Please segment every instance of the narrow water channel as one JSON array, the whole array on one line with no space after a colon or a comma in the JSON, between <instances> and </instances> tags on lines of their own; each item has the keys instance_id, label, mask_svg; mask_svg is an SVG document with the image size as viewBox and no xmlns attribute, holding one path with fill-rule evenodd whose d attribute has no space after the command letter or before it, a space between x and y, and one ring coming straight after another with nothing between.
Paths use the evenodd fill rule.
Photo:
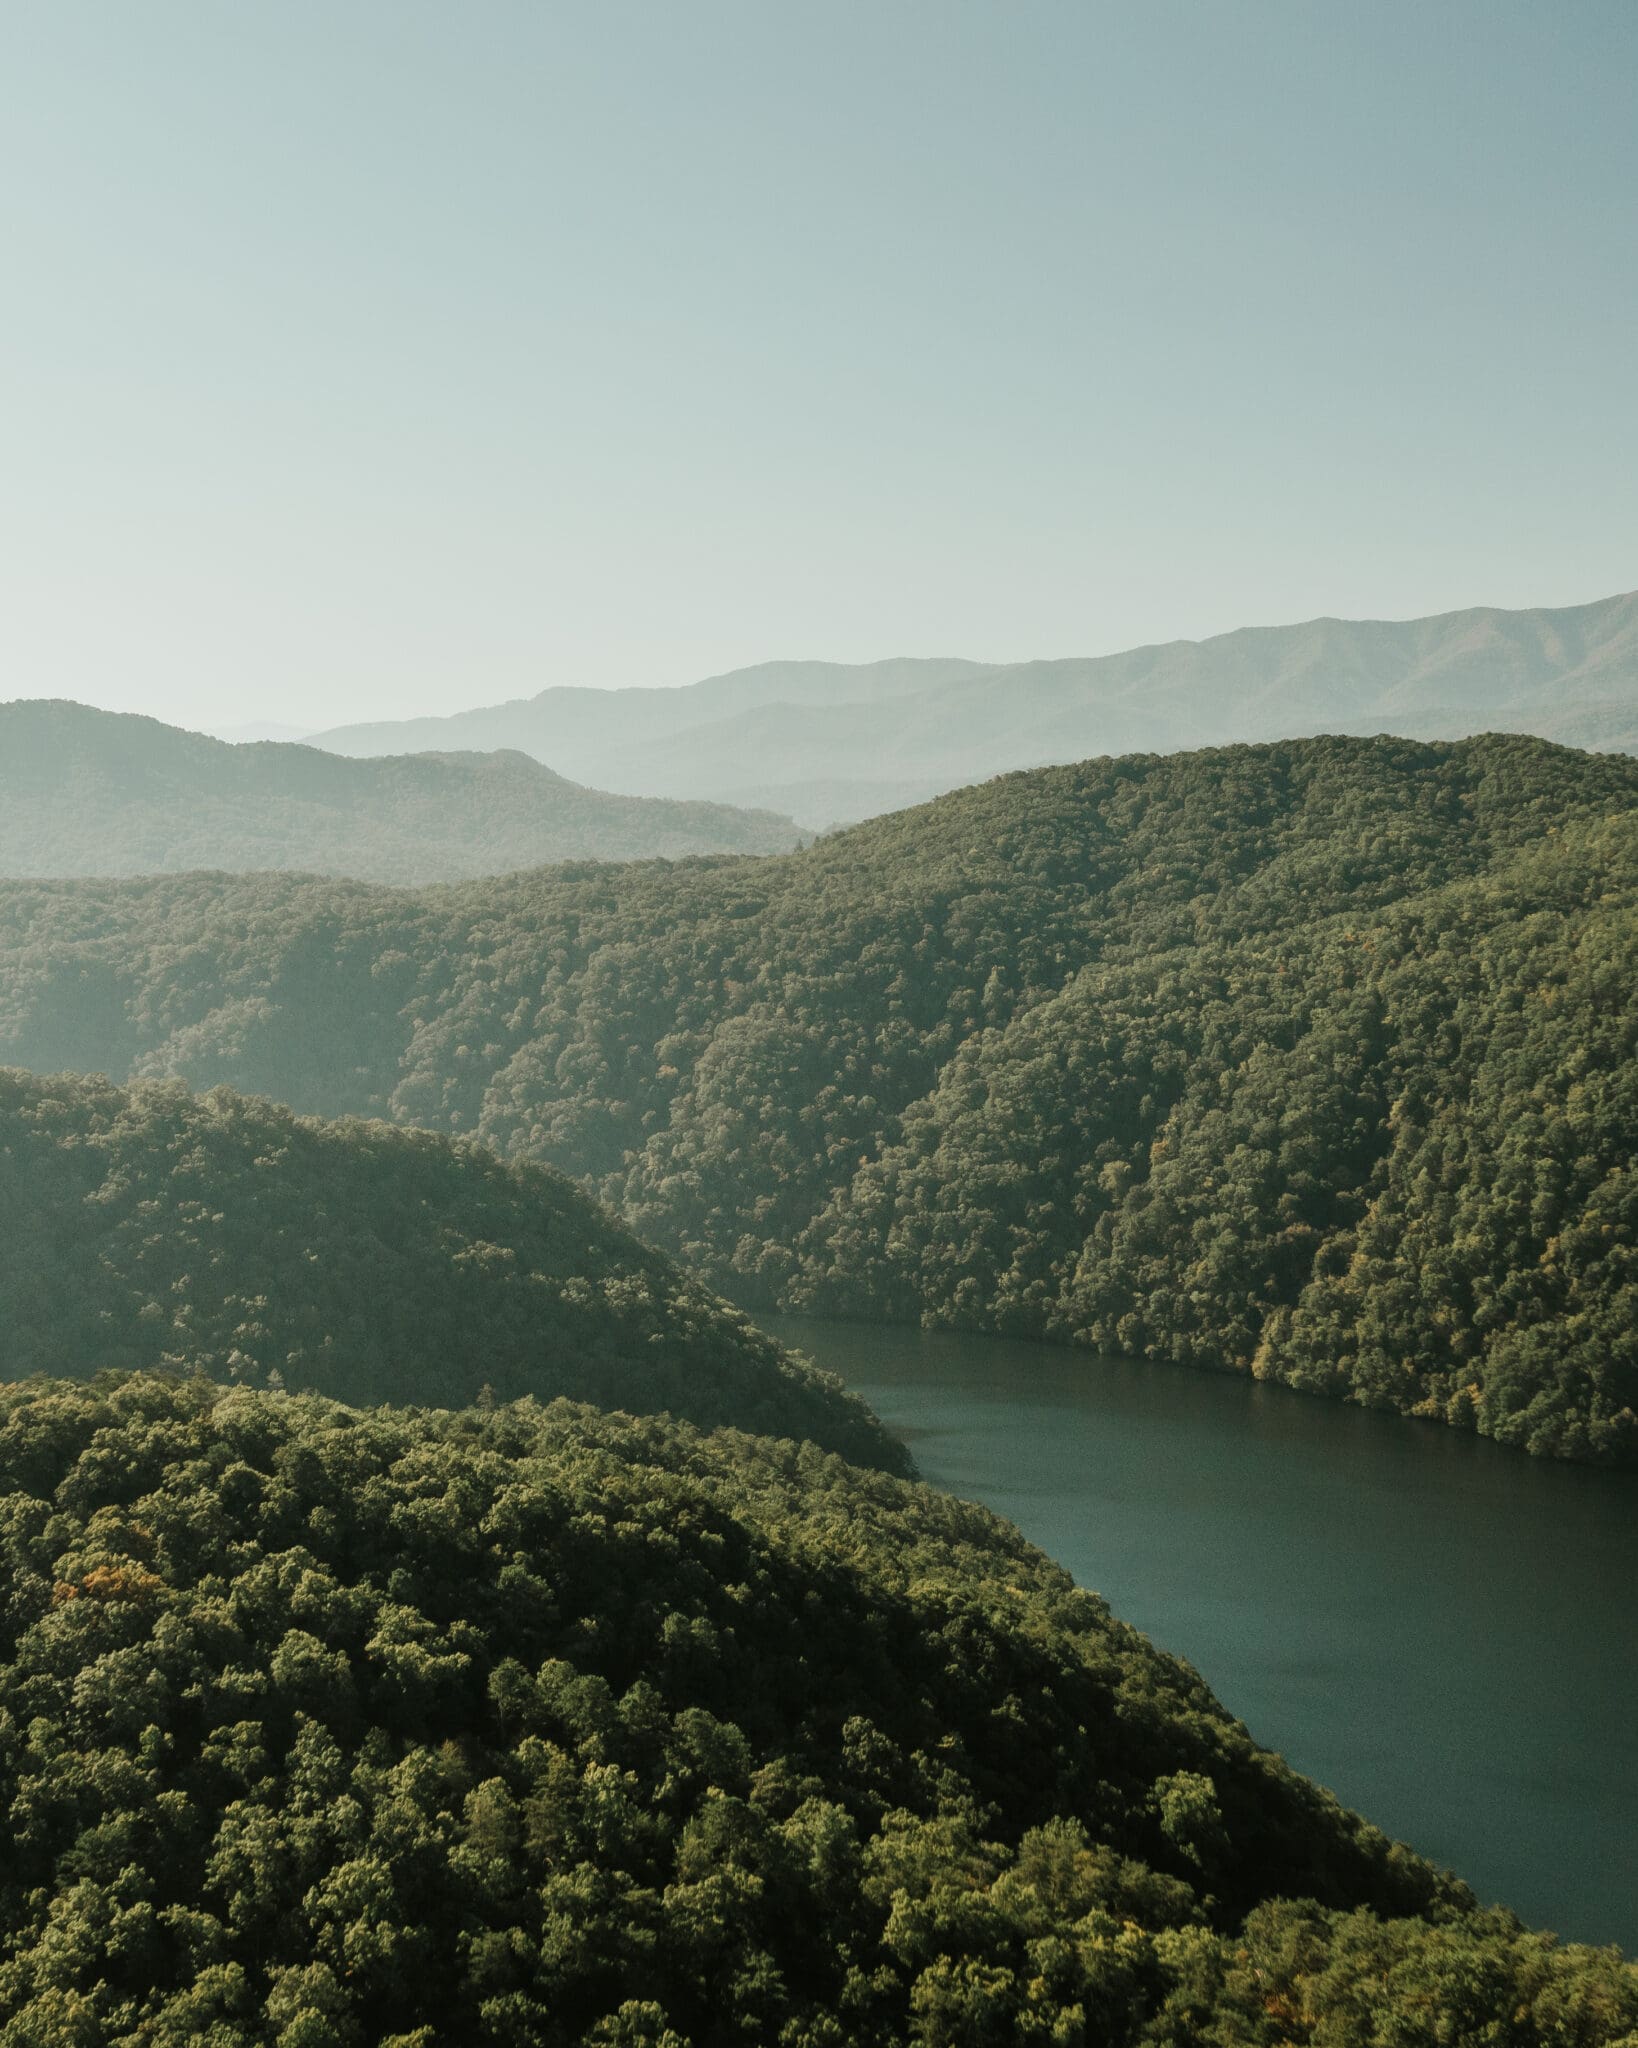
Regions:
<instances>
[{"instance_id":1,"label":"narrow water channel","mask_svg":"<svg viewBox=\"0 0 1638 2048\"><path fill-rule=\"evenodd\" d=\"M909 1443L927 1480L1001 1513L1162 1647L1191 1661L1257 1738L1392 1833L1461 1874L1478 1893L1570 1938L1638 1947L1638 1478L1539 1461L1442 1428L1360 1411L1248 1382L986 1338L774 1318L773 1333L843 1377Z\"/></svg>"}]
</instances>

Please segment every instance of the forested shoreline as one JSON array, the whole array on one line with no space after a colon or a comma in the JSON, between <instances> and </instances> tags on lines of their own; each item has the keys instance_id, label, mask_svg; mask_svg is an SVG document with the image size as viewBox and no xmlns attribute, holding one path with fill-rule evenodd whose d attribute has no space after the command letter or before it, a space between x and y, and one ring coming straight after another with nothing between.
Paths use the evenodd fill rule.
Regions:
<instances>
[{"instance_id":1,"label":"forested shoreline","mask_svg":"<svg viewBox=\"0 0 1638 2048\"><path fill-rule=\"evenodd\" d=\"M66 1074L41 1079L0 1068L0 1372L7 1378L157 1368L199 1373L229 1384L322 1393L351 1402L441 1406L554 1397L815 1442L860 1464L907 1471L905 1451L834 1377L805 1366L631 1233L561 1175L527 1161L503 1162L477 1144L350 1118L329 1124L219 1088L199 1099L175 1082L115 1086Z\"/></svg>"},{"instance_id":2,"label":"forested shoreline","mask_svg":"<svg viewBox=\"0 0 1638 2048\"><path fill-rule=\"evenodd\" d=\"M1235 1370L1472 1429L1538 1453L1626 1462L1638 1457L1637 1073L1630 982L1637 935L1638 763L1504 735L1448 745L1336 739L1108 761L1010 776L775 858L554 869L415 894L274 877L5 886L0 892L0 1056L25 1064L221 1082L325 1113L358 1112L465 1134L573 1174L714 1287L750 1306L896 1318L1087 1343L1190 1365Z\"/></svg>"},{"instance_id":3,"label":"forested shoreline","mask_svg":"<svg viewBox=\"0 0 1638 2048\"><path fill-rule=\"evenodd\" d=\"M1384 2041L1488 2041L1500 2048L1633 2048L1638 1972L1614 1951L1562 1946L1472 1897L1255 1746L1188 1668L1162 1656L987 1512L799 1445L530 1401L479 1412L372 1411L149 1374L105 1373L92 1385L0 1387L0 1789L13 1837L0 1885L0 2024L17 2044L130 2043L135 2048L432 2048L452 2040L556 2048L886 2048L1027 2042L1167 2048L1379 2048Z\"/></svg>"},{"instance_id":4,"label":"forested shoreline","mask_svg":"<svg viewBox=\"0 0 1638 2048\"><path fill-rule=\"evenodd\" d=\"M1638 8L1093 5L164 4L16 7L4 41L7 687L0 709L0 2048L1638 2048L1638 592L1636 588Z\"/></svg>"},{"instance_id":5,"label":"forested shoreline","mask_svg":"<svg viewBox=\"0 0 1638 2048\"><path fill-rule=\"evenodd\" d=\"M1635 765L1502 740L1448 749L1343 742L1016 777L782 859L554 871L416 894L269 877L0 891L5 1051L138 1072L134 1081L0 1068L0 1562L0 1795L14 1849L0 1880L0 2032L23 2048L432 2048L449 2039L514 2048L1012 2048L1371 2048L1429 2038L1517 2048L1638 2048L1638 1971L1614 1950L1558 1944L1386 1837L1257 1743L1206 1688L991 1514L920 1485L877 1417L714 1295L1105 1342L1190 1364L1229 1364L1583 1457L1627 1454L1632 1054L1628 986ZM1415 1345L1416 1395L1390 1370Z\"/></svg>"}]
</instances>

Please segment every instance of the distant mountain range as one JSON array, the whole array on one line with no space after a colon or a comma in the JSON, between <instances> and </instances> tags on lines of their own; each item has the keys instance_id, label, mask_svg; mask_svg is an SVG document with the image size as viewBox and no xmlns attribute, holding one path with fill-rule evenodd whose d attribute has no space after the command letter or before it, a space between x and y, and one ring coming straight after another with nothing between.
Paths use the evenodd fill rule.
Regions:
<instances>
[{"instance_id":1,"label":"distant mountain range","mask_svg":"<svg viewBox=\"0 0 1638 2048\"><path fill-rule=\"evenodd\" d=\"M243 723L201 728L212 737L237 744L268 741L281 742L298 742L304 739L306 730L303 726L280 721L254 720Z\"/></svg>"},{"instance_id":2,"label":"distant mountain range","mask_svg":"<svg viewBox=\"0 0 1638 2048\"><path fill-rule=\"evenodd\" d=\"M14 877L121 876L200 869L299 871L405 884L460 879L585 857L614 860L721 852L787 851L802 837L789 818L712 803L611 794L577 785L521 751L441 752L352 761L311 746L270 742L236 745L146 719L52 699L0 704L0 872Z\"/></svg>"},{"instance_id":3,"label":"distant mountain range","mask_svg":"<svg viewBox=\"0 0 1638 2048\"><path fill-rule=\"evenodd\" d=\"M892 660L857 666L812 662L772 662L674 689L549 688L534 697L441 717L346 726L315 735L311 744L352 757L456 747L515 748L581 780L634 794L771 806L813 829L874 815L1007 770L1138 750L1163 752L1328 732L1456 739L1481 730L1512 730L1598 751L1638 751L1638 592L1578 607L1521 611L1477 609L1406 622L1322 620L1152 646L1108 656L989 665L956 659Z\"/></svg>"}]
</instances>

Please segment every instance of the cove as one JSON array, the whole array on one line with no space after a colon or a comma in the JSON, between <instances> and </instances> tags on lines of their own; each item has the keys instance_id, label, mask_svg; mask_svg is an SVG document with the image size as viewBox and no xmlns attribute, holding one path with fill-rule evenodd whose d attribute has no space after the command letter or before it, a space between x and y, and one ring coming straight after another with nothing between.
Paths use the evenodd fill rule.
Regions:
<instances>
[{"instance_id":1,"label":"cove","mask_svg":"<svg viewBox=\"0 0 1638 2048\"><path fill-rule=\"evenodd\" d=\"M983 1337L768 1317L771 1333L842 1377L908 1442L926 1480L1001 1513L1161 1647L1191 1662L1255 1737L1395 1836L1462 1875L1478 1894L1570 1939L1638 1946L1638 1483L1633 1476L1537 1460L1452 1430L1335 1404L1246 1380Z\"/></svg>"}]
</instances>

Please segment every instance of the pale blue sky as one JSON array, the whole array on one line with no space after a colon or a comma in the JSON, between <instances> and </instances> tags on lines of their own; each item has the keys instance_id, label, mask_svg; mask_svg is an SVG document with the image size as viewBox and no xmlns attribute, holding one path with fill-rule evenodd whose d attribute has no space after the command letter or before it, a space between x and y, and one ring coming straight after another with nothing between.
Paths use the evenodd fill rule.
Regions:
<instances>
[{"instance_id":1,"label":"pale blue sky","mask_svg":"<svg viewBox=\"0 0 1638 2048\"><path fill-rule=\"evenodd\" d=\"M1051 656L1306 617L1579 602L1638 584L1638 6L1631 0L1465 4L1053 4L1053 0L652 0L436 0L0 0L0 695L64 695L206 725L269 717L304 726L485 703L557 682L675 682L770 656Z\"/></svg>"}]
</instances>

